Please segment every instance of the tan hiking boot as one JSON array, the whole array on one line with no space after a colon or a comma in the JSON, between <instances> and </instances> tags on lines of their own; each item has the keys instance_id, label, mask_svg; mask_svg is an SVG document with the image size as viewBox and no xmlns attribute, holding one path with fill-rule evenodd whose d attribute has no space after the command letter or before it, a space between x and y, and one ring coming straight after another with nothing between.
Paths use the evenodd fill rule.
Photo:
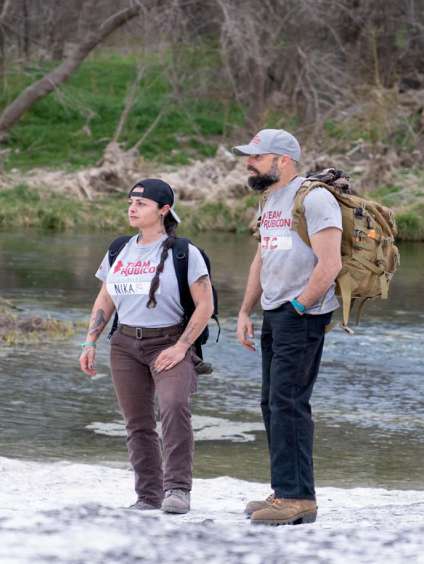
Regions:
<instances>
[{"instance_id":1,"label":"tan hiking boot","mask_svg":"<svg viewBox=\"0 0 424 564\"><path fill-rule=\"evenodd\" d=\"M315 500L301 499L279 499L275 498L268 506L251 514L251 524L282 525L290 524L295 525L315 522L317 514L317 506Z\"/></svg>"},{"instance_id":2,"label":"tan hiking boot","mask_svg":"<svg viewBox=\"0 0 424 564\"><path fill-rule=\"evenodd\" d=\"M246 504L245 511L244 511L248 519L249 518L250 518L253 513L262 509L264 509L270 505L271 505L273 501L275 496L273 492L264 500L251 501Z\"/></svg>"}]
</instances>

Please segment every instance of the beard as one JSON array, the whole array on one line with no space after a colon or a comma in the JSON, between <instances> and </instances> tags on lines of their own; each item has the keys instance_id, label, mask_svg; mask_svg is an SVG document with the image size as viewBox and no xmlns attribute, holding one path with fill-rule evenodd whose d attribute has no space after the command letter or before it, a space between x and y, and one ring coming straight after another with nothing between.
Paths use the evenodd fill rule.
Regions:
<instances>
[{"instance_id":1,"label":"beard","mask_svg":"<svg viewBox=\"0 0 424 564\"><path fill-rule=\"evenodd\" d=\"M267 188L280 180L280 176L277 174L256 174L248 177L248 186L253 190L257 192L264 192Z\"/></svg>"}]
</instances>

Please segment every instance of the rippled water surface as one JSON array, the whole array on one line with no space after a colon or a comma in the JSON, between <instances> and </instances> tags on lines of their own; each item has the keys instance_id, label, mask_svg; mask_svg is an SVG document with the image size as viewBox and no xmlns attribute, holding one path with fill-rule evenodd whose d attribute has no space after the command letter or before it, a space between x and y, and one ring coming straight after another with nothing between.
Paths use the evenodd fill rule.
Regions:
<instances>
[{"instance_id":1,"label":"rippled water surface","mask_svg":"<svg viewBox=\"0 0 424 564\"><path fill-rule=\"evenodd\" d=\"M360 326L352 338L337 328L328 335L320 374L313 397L316 426L316 472L318 485L377 485L400 488L423 488L422 468L424 461L424 369L422 360L424 341L424 244L406 244L401 247L401 267L393 282L390 301L369 304ZM82 329L75 337L63 343L0 349L0 455L21 458L42 459L67 459L123 465L127 463L122 421L113 395L108 364L108 344L104 338L98 350L98 377L90 381L78 369L79 343L85 336ZM212 337L204 355L215 365L214 375L202 376L193 407L196 436L196 475L204 477L224 474L252 480L266 480L268 476L267 453L258 404L260 387L260 355L242 350L235 338L236 315L241 300L250 260L255 252L255 242L246 236L203 234L195 240L207 250L212 260L215 281L220 297L222 332L218 345ZM86 319L99 285L93 274L114 234L69 234L51 235L28 233L0 234L0 295L33 312L73 320ZM255 316L257 331L260 327L260 311Z\"/></svg>"}]
</instances>

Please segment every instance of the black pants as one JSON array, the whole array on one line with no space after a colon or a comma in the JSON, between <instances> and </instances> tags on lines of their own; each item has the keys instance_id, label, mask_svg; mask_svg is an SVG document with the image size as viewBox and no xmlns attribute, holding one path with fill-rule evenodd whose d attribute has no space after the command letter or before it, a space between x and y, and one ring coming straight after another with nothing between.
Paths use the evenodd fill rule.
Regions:
<instances>
[{"instance_id":1,"label":"black pants","mask_svg":"<svg viewBox=\"0 0 424 564\"><path fill-rule=\"evenodd\" d=\"M313 436L314 426L311 413L310 398L318 373L324 341L325 327L331 321L331 313L320 315L299 315L288 302L276 309L265 311L261 338L263 375L261 407L266 430L270 454L271 472L271 486L277 498L306 499L315 499L313 467Z\"/></svg>"}]
</instances>

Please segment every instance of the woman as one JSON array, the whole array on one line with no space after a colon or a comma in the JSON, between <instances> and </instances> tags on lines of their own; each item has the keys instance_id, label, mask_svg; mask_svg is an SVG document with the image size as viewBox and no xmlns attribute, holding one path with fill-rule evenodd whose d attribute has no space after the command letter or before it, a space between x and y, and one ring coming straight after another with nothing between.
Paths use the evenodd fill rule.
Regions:
<instances>
[{"instance_id":1,"label":"woman","mask_svg":"<svg viewBox=\"0 0 424 564\"><path fill-rule=\"evenodd\" d=\"M126 424L129 458L135 473L135 488L138 498L132 508L142 510L160 509L170 513L185 513L189 511L192 480L193 436L191 424L191 394L195 391L196 381L191 346L204 329L213 311L212 291L207 268L199 249L189 245L188 278L191 294L196 307L186 327L182 326L183 314L172 256L172 248L179 219L173 209L174 195L170 186L161 180L147 179L137 183L129 193L128 223L140 233L131 238L110 266L107 252L96 274L103 284L94 304L86 339L80 359L81 369L88 375L95 375L95 343L116 308L120 323L111 340L111 364L113 385ZM162 428L163 464L154 411L154 393L158 398Z\"/></svg>"}]
</instances>

